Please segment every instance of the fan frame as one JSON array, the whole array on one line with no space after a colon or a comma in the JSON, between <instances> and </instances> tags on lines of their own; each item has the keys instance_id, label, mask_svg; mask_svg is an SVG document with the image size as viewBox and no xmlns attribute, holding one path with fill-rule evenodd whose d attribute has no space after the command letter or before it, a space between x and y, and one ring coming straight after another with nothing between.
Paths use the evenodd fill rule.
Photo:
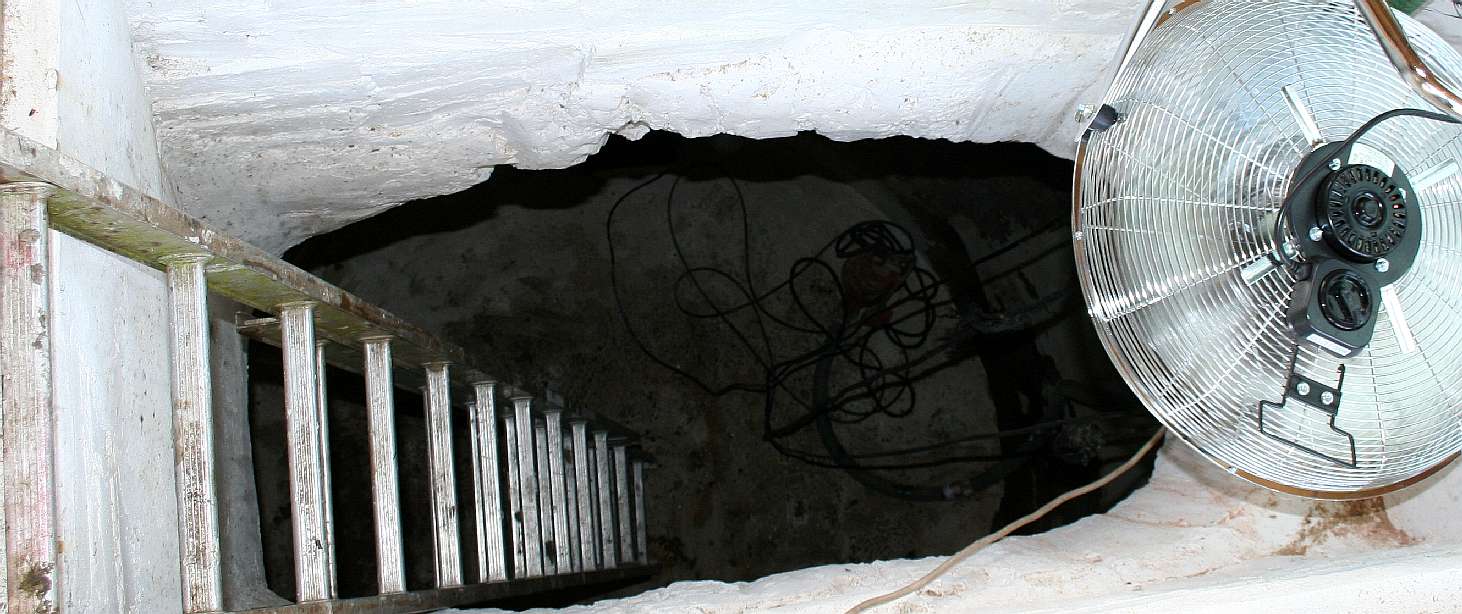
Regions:
<instances>
[{"instance_id":1,"label":"fan frame","mask_svg":"<svg viewBox=\"0 0 1462 614\"><path fill-rule=\"evenodd\" d=\"M1440 81L1410 45L1385 0L1355 0L1355 4L1405 83L1441 111L1462 120L1462 98ZM1156 414L1149 412L1166 428L1202 456L1232 475L1274 491L1318 500L1352 500L1376 497L1401 490L1424 480L1448 466L1462 455L1462 451L1456 452L1408 478L1385 486L1355 490L1325 490L1296 487L1257 476L1198 446ZM1171 17L1198 4L1203 0L1181 0L1168 9L1164 0L1149 0L1142 17L1128 36L1110 83L1115 83L1126 70L1128 64L1148 33L1160 26ZM1086 125L1078 141L1074 159L1072 191L1072 225L1074 253L1078 279L1084 294L1089 294L1093 285L1082 244L1081 215L1082 174L1087 146ZM1103 327L1094 326L1104 349L1124 381L1147 407L1158 405L1138 385L1140 379L1124 361L1118 360L1120 355L1114 341Z\"/></svg>"}]
</instances>

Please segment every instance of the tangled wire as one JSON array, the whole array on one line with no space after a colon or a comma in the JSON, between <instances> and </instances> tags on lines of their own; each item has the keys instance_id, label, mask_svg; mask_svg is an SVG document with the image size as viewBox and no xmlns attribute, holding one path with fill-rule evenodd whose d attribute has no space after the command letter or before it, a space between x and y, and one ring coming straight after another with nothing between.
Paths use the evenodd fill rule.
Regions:
<instances>
[{"instance_id":1,"label":"tangled wire","mask_svg":"<svg viewBox=\"0 0 1462 614\"><path fill-rule=\"evenodd\" d=\"M914 447L853 454L842 448L833 425L858 423L879 415L898 419L911 415L918 405L917 381L969 358L948 350L968 339L972 327L985 334L1023 330L1055 318L1063 313L1065 290L1014 316L961 313L933 271L919 265L913 236L901 225L881 220L861 221L839 233L811 255L795 259L783 280L767 289L758 287L751 264L751 232L745 196L737 179L723 172L732 187L741 222L740 272L690 263L674 221L681 174L668 169L634 186L613 203L604 224L610 254L611 282L618 313L635 345L652 361L714 396L746 392L763 396L763 436L780 454L814 466L845 469L875 490L910 499L945 500L967 496L998 481L1044 443L1041 436L1072 423L1092 420L1072 417L994 433L977 434ZM619 279L614 223L617 212L632 196L672 175L664 201L664 223L681 271L673 287L674 305L688 319L718 322L761 369L761 381L713 385L667 361L649 348L625 310ZM970 478L929 486L909 486L872 476L870 470L914 469L969 462L998 464ZM932 459L898 459L985 441L1015 438L1021 441L1001 454L952 454ZM814 426L827 450L820 452L795 448L787 439ZM808 339L803 350L786 357L773 341L791 336ZM952 333L931 344L939 319L958 320ZM834 372L857 379L833 389ZM730 293L733 299L717 299L711 288ZM789 307L779 317L776 306ZM798 410L788 417L785 408Z\"/></svg>"}]
</instances>

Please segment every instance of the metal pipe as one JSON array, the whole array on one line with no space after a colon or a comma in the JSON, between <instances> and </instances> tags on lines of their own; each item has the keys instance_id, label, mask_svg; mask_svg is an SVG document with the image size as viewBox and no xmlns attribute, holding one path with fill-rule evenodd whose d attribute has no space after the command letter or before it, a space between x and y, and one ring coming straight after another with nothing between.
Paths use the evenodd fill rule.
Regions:
<instances>
[{"instance_id":1,"label":"metal pipe","mask_svg":"<svg viewBox=\"0 0 1462 614\"><path fill-rule=\"evenodd\" d=\"M552 502L551 516L554 534L554 559L558 573L567 573L573 570L572 561L572 542L568 529L569 500L565 477L562 434L562 410L551 406L544 414L545 439L544 443L549 477L550 498Z\"/></svg>"},{"instance_id":2,"label":"metal pipe","mask_svg":"<svg viewBox=\"0 0 1462 614\"><path fill-rule=\"evenodd\" d=\"M583 420L574 420L570 422L571 434L571 442L575 459L574 467L577 503L576 507L579 529L580 569L586 571L597 571L596 552L598 535L594 527L593 516L592 486L590 477L593 466L587 441L587 422Z\"/></svg>"},{"instance_id":3,"label":"metal pipe","mask_svg":"<svg viewBox=\"0 0 1462 614\"><path fill-rule=\"evenodd\" d=\"M321 481L322 518L324 526L324 554L326 562L326 569L331 595L338 595L337 574L335 560L335 548L332 483L329 446L328 398L326 381L327 367L325 360L325 341L316 339L316 371L317 415L319 439L318 448L320 457Z\"/></svg>"},{"instance_id":4,"label":"metal pipe","mask_svg":"<svg viewBox=\"0 0 1462 614\"><path fill-rule=\"evenodd\" d=\"M537 482L540 504L540 528L543 540L542 560L545 574L552 575L559 573L559 561L557 557L557 537L553 519L556 502L552 495L551 470L548 465L545 427L541 424L535 423L534 428L537 471Z\"/></svg>"},{"instance_id":5,"label":"metal pipe","mask_svg":"<svg viewBox=\"0 0 1462 614\"><path fill-rule=\"evenodd\" d=\"M624 445L614 445L613 449L615 478L616 482L615 495L618 511L617 523L619 530L619 560L626 563L635 560L633 548L634 544L633 527L630 509L631 504L628 480L628 470L626 458L626 449Z\"/></svg>"},{"instance_id":6,"label":"metal pipe","mask_svg":"<svg viewBox=\"0 0 1462 614\"><path fill-rule=\"evenodd\" d=\"M502 510L502 490L500 482L499 443L497 432L496 383L489 381L480 381L473 384L476 397L478 431L481 438L479 449L479 461L482 469L484 497L483 501L485 532L479 534L479 539L486 542L487 569L481 576L481 581L502 581L507 579L504 545Z\"/></svg>"},{"instance_id":7,"label":"metal pipe","mask_svg":"<svg viewBox=\"0 0 1462 614\"><path fill-rule=\"evenodd\" d=\"M170 311L173 421L179 524L183 610L188 613L216 611L222 609L221 563L216 484L214 470L215 458L207 294L204 266L210 257L204 255L185 255L166 260Z\"/></svg>"},{"instance_id":8,"label":"metal pipe","mask_svg":"<svg viewBox=\"0 0 1462 614\"><path fill-rule=\"evenodd\" d=\"M459 543L459 523L454 471L449 389L448 364L442 361L424 364L427 377L427 421L434 543L436 587L442 588L462 585Z\"/></svg>"},{"instance_id":9,"label":"metal pipe","mask_svg":"<svg viewBox=\"0 0 1462 614\"><path fill-rule=\"evenodd\" d=\"M302 602L331 599L323 513L321 456L317 401L315 340L313 322L315 302L296 302L278 306L284 349L285 399L291 485L291 496L297 599Z\"/></svg>"},{"instance_id":10,"label":"metal pipe","mask_svg":"<svg viewBox=\"0 0 1462 614\"><path fill-rule=\"evenodd\" d=\"M4 388L0 398L0 419L3 423L3 484L5 547L8 612L46 612L59 602L60 577L55 504L54 429L55 423L51 374L49 222L46 202L54 191L48 184L27 182L0 185L0 257L4 260L0 272L0 372Z\"/></svg>"},{"instance_id":11,"label":"metal pipe","mask_svg":"<svg viewBox=\"0 0 1462 614\"><path fill-rule=\"evenodd\" d=\"M381 594L399 593L405 591L404 570L404 556L401 533L396 439L394 415L394 387L392 381L391 338L383 336L363 338L372 477L373 504L378 568L378 589Z\"/></svg>"},{"instance_id":12,"label":"metal pipe","mask_svg":"<svg viewBox=\"0 0 1462 614\"><path fill-rule=\"evenodd\" d=\"M515 422L519 439L517 449L520 480L521 515L523 520L525 566L526 577L544 576L543 539L540 527L539 506L539 483L536 470L533 421L531 409L532 396L518 396L512 398L515 408Z\"/></svg>"},{"instance_id":13,"label":"metal pipe","mask_svg":"<svg viewBox=\"0 0 1462 614\"><path fill-rule=\"evenodd\" d=\"M503 417L505 442L507 452L506 457L511 533L514 566L512 576L515 580L527 577L524 532L524 517L521 498L522 487L517 450L519 446L513 409L508 409Z\"/></svg>"},{"instance_id":14,"label":"metal pipe","mask_svg":"<svg viewBox=\"0 0 1462 614\"><path fill-rule=\"evenodd\" d=\"M643 564L647 564L649 559L648 552L647 521L645 515L644 475L645 462L637 460L632 462L633 472L633 488L634 512L637 561Z\"/></svg>"},{"instance_id":15,"label":"metal pipe","mask_svg":"<svg viewBox=\"0 0 1462 614\"><path fill-rule=\"evenodd\" d=\"M617 567L617 548L614 512L613 485L610 466L612 454L608 445L608 433L604 431L594 431L597 492L598 502L601 554L601 566L605 569Z\"/></svg>"},{"instance_id":16,"label":"metal pipe","mask_svg":"<svg viewBox=\"0 0 1462 614\"><path fill-rule=\"evenodd\" d=\"M1403 29L1392 13L1391 9L1385 0L1355 0L1356 7L1370 27L1376 39L1404 82L1421 97L1446 114L1462 122L1462 98L1439 79L1436 71L1432 70L1410 44Z\"/></svg>"}]
</instances>

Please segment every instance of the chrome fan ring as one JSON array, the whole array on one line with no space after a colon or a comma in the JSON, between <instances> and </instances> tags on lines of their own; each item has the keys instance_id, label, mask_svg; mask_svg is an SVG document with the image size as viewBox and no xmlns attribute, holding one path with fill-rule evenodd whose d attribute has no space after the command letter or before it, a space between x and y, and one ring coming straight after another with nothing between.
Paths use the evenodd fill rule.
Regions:
<instances>
[{"instance_id":1,"label":"chrome fan ring","mask_svg":"<svg viewBox=\"0 0 1462 614\"><path fill-rule=\"evenodd\" d=\"M1081 286L1099 335L1124 378L1154 415L1184 441L1235 474L1274 489L1321 498L1367 497L1410 484L1454 459L1462 442L1462 127L1402 116L1377 125L1320 178L1326 187L1347 186L1334 220L1326 203L1306 201L1318 234L1282 218L1303 162L1320 147L1340 142L1373 117L1396 108L1432 108L1404 84L1352 3L1287 1L1272 2L1208 1L1183 4L1143 38L1103 101L1117 112L1118 122L1084 140L1077 153L1073 234ZM1293 325L1297 293L1310 293L1335 322L1351 326L1357 289L1323 284L1339 269L1363 272L1374 284L1364 306L1373 314L1363 344L1351 354ZM1428 30L1400 16L1411 43L1448 84L1460 82L1462 56ZM1415 241L1415 261L1406 268L1389 269L1393 241ZM1304 268L1313 241L1346 255ZM1399 187L1405 221L1377 217L1379 204L1393 204Z\"/></svg>"}]
</instances>

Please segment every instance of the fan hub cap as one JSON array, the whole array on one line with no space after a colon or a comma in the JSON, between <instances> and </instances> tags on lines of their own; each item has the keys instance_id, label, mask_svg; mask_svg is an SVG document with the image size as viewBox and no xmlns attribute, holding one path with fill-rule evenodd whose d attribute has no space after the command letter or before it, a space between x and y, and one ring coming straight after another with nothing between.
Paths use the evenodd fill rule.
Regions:
<instances>
[{"instance_id":1,"label":"fan hub cap","mask_svg":"<svg viewBox=\"0 0 1462 614\"><path fill-rule=\"evenodd\" d=\"M1384 210L1381 204L1379 195L1369 191L1364 193L1353 202L1352 209L1353 216L1366 228L1373 230L1380 227L1384 220Z\"/></svg>"},{"instance_id":2,"label":"fan hub cap","mask_svg":"<svg viewBox=\"0 0 1462 614\"><path fill-rule=\"evenodd\" d=\"M1333 247L1344 257L1361 262L1372 262L1391 253L1406 236L1409 208L1404 193L1391 177L1377 168L1363 164L1354 164L1335 171L1325 180L1317 204L1317 217L1324 225L1322 229Z\"/></svg>"}]
</instances>

